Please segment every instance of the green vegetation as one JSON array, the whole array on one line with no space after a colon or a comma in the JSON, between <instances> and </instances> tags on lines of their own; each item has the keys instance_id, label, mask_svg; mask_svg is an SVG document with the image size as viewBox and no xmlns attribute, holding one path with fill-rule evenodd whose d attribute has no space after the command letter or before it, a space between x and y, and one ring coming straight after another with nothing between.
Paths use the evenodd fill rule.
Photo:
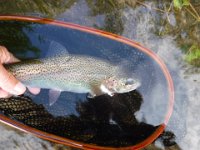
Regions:
<instances>
[{"instance_id":1,"label":"green vegetation","mask_svg":"<svg viewBox=\"0 0 200 150\"><path fill-rule=\"evenodd\" d=\"M155 18L154 22L155 21L157 25L155 30L155 34L157 34L157 36L164 36L171 35L175 37L175 40L180 47L182 51L186 54L185 59L185 61L194 66L199 67L200 67L200 14L200 4L198 0L165 0L167 1L162 1L162 3L157 2L159 3L153 7L147 4L146 1L142 2L137 0L137 4L146 7L147 9L156 11L159 19ZM153 0L151 1L154 2Z\"/></svg>"},{"instance_id":2,"label":"green vegetation","mask_svg":"<svg viewBox=\"0 0 200 150\"><path fill-rule=\"evenodd\" d=\"M199 14L195 8L190 1L191 0L173 0L174 7L179 9L180 11L184 6L184 8L187 12L188 13L198 21L200 21L200 17Z\"/></svg>"},{"instance_id":3,"label":"green vegetation","mask_svg":"<svg viewBox=\"0 0 200 150\"><path fill-rule=\"evenodd\" d=\"M191 16L194 19L193 23L192 20L193 19L185 19L186 23L185 27L185 33L190 37L182 38L184 41L182 40L184 46L182 48L183 52L184 50L186 54L185 59L188 63L198 67L200 67L200 40L198 34L198 33L200 30L200 24L199 26L200 20L199 9L196 9L190 1L191 0L173 0L174 7L177 8L183 12L185 12L184 18L185 17L186 18ZM184 9L184 10L181 9L185 8ZM182 22L181 19L180 21ZM189 14L190 16L188 16ZM191 46L188 46L189 45Z\"/></svg>"},{"instance_id":4,"label":"green vegetation","mask_svg":"<svg viewBox=\"0 0 200 150\"><path fill-rule=\"evenodd\" d=\"M140 2L139 4L144 6L148 9L150 8L158 12L158 18L160 19L155 20L157 25L155 31L155 33L159 36L164 36L171 35L175 37L175 42L179 45L181 49L186 55L185 59L188 63L194 65L192 66L200 67L200 14L200 4L198 0L166 0L168 1L164 1L159 6L159 4L154 7L149 6L145 3Z\"/></svg>"},{"instance_id":5,"label":"green vegetation","mask_svg":"<svg viewBox=\"0 0 200 150\"><path fill-rule=\"evenodd\" d=\"M180 9L184 6L186 6L190 5L190 1L188 0L173 0L174 6L176 8Z\"/></svg>"},{"instance_id":6,"label":"green vegetation","mask_svg":"<svg viewBox=\"0 0 200 150\"><path fill-rule=\"evenodd\" d=\"M193 65L200 67L200 47L199 47L196 45L192 45L186 54L186 57L185 58L187 62Z\"/></svg>"}]
</instances>

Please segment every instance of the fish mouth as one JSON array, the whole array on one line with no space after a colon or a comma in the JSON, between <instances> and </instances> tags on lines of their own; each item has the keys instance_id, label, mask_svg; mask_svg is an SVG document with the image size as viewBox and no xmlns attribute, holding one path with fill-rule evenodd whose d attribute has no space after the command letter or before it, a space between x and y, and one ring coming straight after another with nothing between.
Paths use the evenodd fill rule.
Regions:
<instances>
[{"instance_id":1,"label":"fish mouth","mask_svg":"<svg viewBox=\"0 0 200 150\"><path fill-rule=\"evenodd\" d=\"M130 78L126 80L125 85L129 86L127 85L133 85L135 83L134 79Z\"/></svg>"},{"instance_id":2,"label":"fish mouth","mask_svg":"<svg viewBox=\"0 0 200 150\"><path fill-rule=\"evenodd\" d=\"M131 92L133 90L135 90L142 85L141 84L139 81L135 81L137 82L133 84Z\"/></svg>"},{"instance_id":3,"label":"fish mouth","mask_svg":"<svg viewBox=\"0 0 200 150\"><path fill-rule=\"evenodd\" d=\"M131 83L132 83L134 84L130 84L130 80L129 82L128 80L129 83L124 85L126 86L123 88L117 88L113 89L117 92L115 93L127 93L137 89L139 86L140 88L141 83L138 81L132 80Z\"/></svg>"}]
</instances>

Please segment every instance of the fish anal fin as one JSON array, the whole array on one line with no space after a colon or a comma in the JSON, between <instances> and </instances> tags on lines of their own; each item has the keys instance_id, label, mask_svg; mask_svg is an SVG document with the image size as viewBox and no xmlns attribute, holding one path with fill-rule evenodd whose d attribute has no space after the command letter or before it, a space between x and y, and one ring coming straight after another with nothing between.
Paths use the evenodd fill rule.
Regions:
<instances>
[{"instance_id":1,"label":"fish anal fin","mask_svg":"<svg viewBox=\"0 0 200 150\"><path fill-rule=\"evenodd\" d=\"M88 96L86 97L91 99L95 97L97 95L94 93L89 93L86 95Z\"/></svg>"}]
</instances>

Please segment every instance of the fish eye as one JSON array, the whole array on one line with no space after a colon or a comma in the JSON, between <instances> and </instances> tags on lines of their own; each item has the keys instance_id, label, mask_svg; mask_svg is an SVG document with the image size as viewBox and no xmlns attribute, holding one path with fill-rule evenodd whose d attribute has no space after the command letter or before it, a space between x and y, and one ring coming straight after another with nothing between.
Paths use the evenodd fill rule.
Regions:
<instances>
[{"instance_id":1,"label":"fish eye","mask_svg":"<svg viewBox=\"0 0 200 150\"><path fill-rule=\"evenodd\" d=\"M130 78L126 80L125 85L130 85L134 84L134 80Z\"/></svg>"}]
</instances>

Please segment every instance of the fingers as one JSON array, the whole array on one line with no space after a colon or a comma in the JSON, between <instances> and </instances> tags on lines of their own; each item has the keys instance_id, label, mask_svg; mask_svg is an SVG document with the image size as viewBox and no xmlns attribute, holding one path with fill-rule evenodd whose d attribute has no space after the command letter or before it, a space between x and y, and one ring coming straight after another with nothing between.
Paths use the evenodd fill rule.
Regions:
<instances>
[{"instance_id":1,"label":"fingers","mask_svg":"<svg viewBox=\"0 0 200 150\"><path fill-rule=\"evenodd\" d=\"M4 68L2 64L6 64L20 61L20 60L13 56L4 46L0 46L0 98L10 97L12 93L14 95L19 95L23 94L26 90L26 87L20 82L11 74ZM37 94L41 91L40 90L39 88L34 88L28 87L28 88L31 93L36 95Z\"/></svg>"},{"instance_id":2,"label":"fingers","mask_svg":"<svg viewBox=\"0 0 200 150\"><path fill-rule=\"evenodd\" d=\"M0 62L1 64L5 64L10 63L17 62L20 60L18 59L17 58L13 56L14 55L10 53L4 46L0 46Z\"/></svg>"},{"instance_id":3,"label":"fingers","mask_svg":"<svg viewBox=\"0 0 200 150\"><path fill-rule=\"evenodd\" d=\"M20 95L24 93L26 89L26 87L20 82L11 74L7 72L7 70L3 67L4 66L0 64L0 86L3 90L15 95Z\"/></svg>"},{"instance_id":4,"label":"fingers","mask_svg":"<svg viewBox=\"0 0 200 150\"><path fill-rule=\"evenodd\" d=\"M23 84L18 81L12 74L8 73L6 69L4 68L2 64L10 63L14 62L18 62L19 60L12 55L4 46L0 46L0 89L0 97L2 98L9 97L12 95L10 94L19 95L25 92L26 88Z\"/></svg>"},{"instance_id":5,"label":"fingers","mask_svg":"<svg viewBox=\"0 0 200 150\"><path fill-rule=\"evenodd\" d=\"M40 93L40 88L38 88L28 87L28 89L32 94L36 95Z\"/></svg>"},{"instance_id":6,"label":"fingers","mask_svg":"<svg viewBox=\"0 0 200 150\"><path fill-rule=\"evenodd\" d=\"M11 94L7 92L2 89L0 89L0 98L8 98L12 96Z\"/></svg>"}]
</instances>

